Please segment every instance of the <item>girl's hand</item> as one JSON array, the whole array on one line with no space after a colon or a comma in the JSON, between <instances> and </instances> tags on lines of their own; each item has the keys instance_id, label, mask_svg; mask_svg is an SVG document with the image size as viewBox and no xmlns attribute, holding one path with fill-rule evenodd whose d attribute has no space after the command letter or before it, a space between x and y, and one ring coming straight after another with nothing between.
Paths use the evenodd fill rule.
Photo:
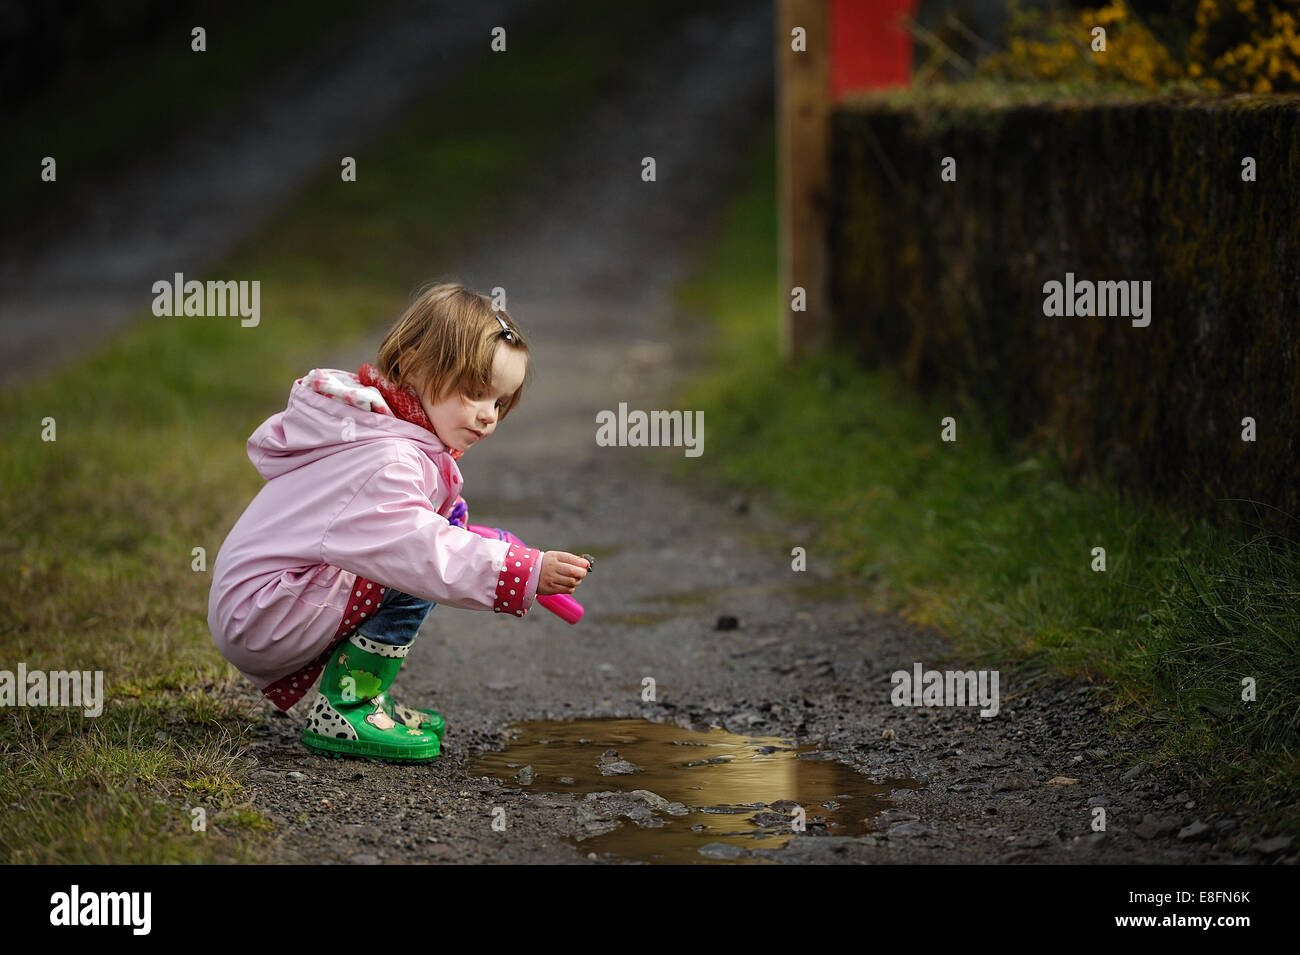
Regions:
<instances>
[{"instance_id":1,"label":"girl's hand","mask_svg":"<svg viewBox=\"0 0 1300 955\"><path fill-rule=\"evenodd\" d=\"M588 572L588 562L582 558L570 553L559 551L548 551L543 553L542 563L536 592L537 596L559 594L572 594L578 585Z\"/></svg>"}]
</instances>

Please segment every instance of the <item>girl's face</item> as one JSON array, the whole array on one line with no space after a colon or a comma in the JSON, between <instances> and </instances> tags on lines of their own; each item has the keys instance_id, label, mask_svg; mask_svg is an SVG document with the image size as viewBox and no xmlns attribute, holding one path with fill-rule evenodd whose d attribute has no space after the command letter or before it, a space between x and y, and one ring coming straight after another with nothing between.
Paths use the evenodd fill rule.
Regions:
<instances>
[{"instance_id":1,"label":"girl's face","mask_svg":"<svg viewBox=\"0 0 1300 955\"><path fill-rule=\"evenodd\" d=\"M523 383L526 371L526 357L514 348L498 346L494 354L492 383L490 389L470 397L455 392L432 404L420 387L421 403L439 439L450 448L463 451L489 436L495 429L500 408Z\"/></svg>"}]
</instances>

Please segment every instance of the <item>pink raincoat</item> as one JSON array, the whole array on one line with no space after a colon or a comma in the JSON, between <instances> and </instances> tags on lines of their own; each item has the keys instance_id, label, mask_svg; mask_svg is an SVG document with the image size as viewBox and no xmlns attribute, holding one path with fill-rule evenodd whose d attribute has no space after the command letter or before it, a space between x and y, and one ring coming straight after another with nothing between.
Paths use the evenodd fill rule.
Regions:
<instances>
[{"instance_id":1,"label":"pink raincoat","mask_svg":"<svg viewBox=\"0 0 1300 955\"><path fill-rule=\"evenodd\" d=\"M246 452L267 482L232 528L215 559L207 620L218 649L261 690L313 663L342 632L358 625L380 598L364 584L372 581L450 607L525 615L535 601L541 551L480 536L449 522L464 481L451 453L432 430L395 415L378 388L364 385L355 373L334 369L316 369L293 383L286 409L268 418L248 439Z\"/></svg>"}]
</instances>

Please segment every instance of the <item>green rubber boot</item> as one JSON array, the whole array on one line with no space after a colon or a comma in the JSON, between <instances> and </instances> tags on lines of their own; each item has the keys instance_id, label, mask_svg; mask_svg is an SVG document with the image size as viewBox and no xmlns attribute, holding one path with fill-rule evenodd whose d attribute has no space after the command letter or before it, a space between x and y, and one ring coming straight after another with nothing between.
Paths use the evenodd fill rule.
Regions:
<instances>
[{"instance_id":1,"label":"green rubber boot","mask_svg":"<svg viewBox=\"0 0 1300 955\"><path fill-rule=\"evenodd\" d=\"M440 753L440 738L432 731L409 725L398 719L386 692L396 676L409 650L409 646L392 646L372 640L359 633L354 633L336 648L324 670L317 695L310 707L307 723L302 732L302 742L308 749L338 756L348 755L394 762L420 762L435 759Z\"/></svg>"},{"instance_id":2,"label":"green rubber boot","mask_svg":"<svg viewBox=\"0 0 1300 955\"><path fill-rule=\"evenodd\" d=\"M399 722L409 727L424 729L433 732L441 742L445 734L445 720L438 712L431 709L412 708L397 702L390 693L386 693L385 697L392 709L394 718Z\"/></svg>"}]
</instances>

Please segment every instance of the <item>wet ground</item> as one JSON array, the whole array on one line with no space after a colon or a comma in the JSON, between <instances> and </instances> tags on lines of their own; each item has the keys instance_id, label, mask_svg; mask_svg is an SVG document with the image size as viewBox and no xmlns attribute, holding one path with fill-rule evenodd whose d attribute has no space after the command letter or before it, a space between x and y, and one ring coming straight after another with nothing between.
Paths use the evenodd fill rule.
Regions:
<instances>
[{"instance_id":1,"label":"wet ground","mask_svg":"<svg viewBox=\"0 0 1300 955\"><path fill-rule=\"evenodd\" d=\"M507 527L535 547L593 553L599 566L577 592L587 615L574 627L538 608L522 620L436 607L395 685L400 700L435 705L449 721L443 756L431 765L400 766L316 757L297 743L300 715L269 714L257 731L252 803L280 824L283 861L613 863L643 861L748 862L1256 862L1278 858L1241 818L1208 811L1181 780L1120 762L1090 686L1003 677L1001 712L990 720L967 708L899 708L890 704L891 672L938 659L942 637L865 611L812 552L806 573L791 571L790 550L812 534L761 499L745 500L702 479L671 480L660 465L683 449L596 447L595 414L602 409L667 409L669 388L694 360L691 317L676 313L671 294L708 240L771 94L769 24L699 17L673 38L645 49L639 88L604 103L509 224L449 270L474 287L504 286L533 347L536 386L495 436L461 460L473 522ZM321 361L351 368L373 357L368 347ZM659 182L638 181L640 156L658 157ZM790 828L798 805L809 824L802 833ZM706 420L704 454L710 430L729 427L725 418ZM1106 811L1107 831L1092 831L1098 806ZM701 764L692 749L731 759ZM655 700L641 699L647 677L654 680Z\"/></svg>"},{"instance_id":2,"label":"wet ground","mask_svg":"<svg viewBox=\"0 0 1300 955\"><path fill-rule=\"evenodd\" d=\"M888 796L893 790L918 788L913 780L895 778L876 783L815 745L796 746L793 738L729 733L721 729L695 730L641 720L533 721L510 728L506 750L487 752L472 761L468 771L514 781L524 792L556 794L550 805L574 808L581 827L573 842L591 858L681 864L703 861L761 861L799 835L861 836L888 826L892 818ZM503 810L497 822L499 832L508 824Z\"/></svg>"}]
</instances>

